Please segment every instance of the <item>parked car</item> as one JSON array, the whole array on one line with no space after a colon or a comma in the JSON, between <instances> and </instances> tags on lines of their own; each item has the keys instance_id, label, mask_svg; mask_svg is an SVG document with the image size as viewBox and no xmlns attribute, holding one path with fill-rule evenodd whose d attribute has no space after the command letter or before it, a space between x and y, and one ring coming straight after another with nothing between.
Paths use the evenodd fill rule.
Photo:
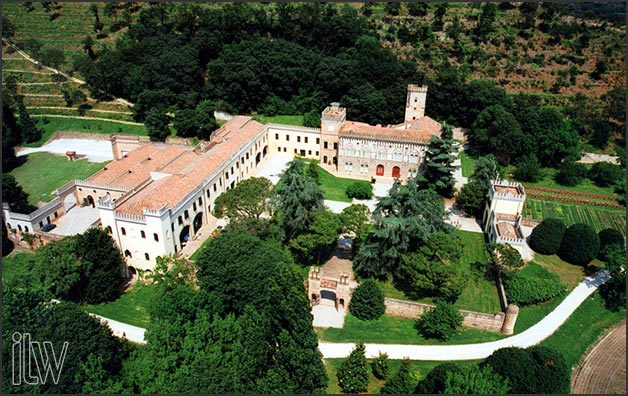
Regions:
<instances>
[{"instance_id":1,"label":"parked car","mask_svg":"<svg viewBox=\"0 0 628 396\"><path fill-rule=\"evenodd\" d=\"M52 224L47 224L42 227L41 230L43 232L48 232L55 228L56 228L56 224L54 224L50 223Z\"/></svg>"}]
</instances>

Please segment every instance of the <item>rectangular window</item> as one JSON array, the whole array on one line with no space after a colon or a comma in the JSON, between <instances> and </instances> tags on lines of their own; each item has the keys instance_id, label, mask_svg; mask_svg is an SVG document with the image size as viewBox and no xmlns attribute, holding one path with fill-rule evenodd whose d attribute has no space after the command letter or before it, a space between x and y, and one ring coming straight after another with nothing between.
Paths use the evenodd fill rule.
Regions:
<instances>
[{"instance_id":1,"label":"rectangular window","mask_svg":"<svg viewBox=\"0 0 628 396\"><path fill-rule=\"evenodd\" d=\"M286 141L287 141L291 140L289 139L289 135L286 135Z\"/></svg>"},{"instance_id":2,"label":"rectangular window","mask_svg":"<svg viewBox=\"0 0 628 396\"><path fill-rule=\"evenodd\" d=\"M308 137L304 137L304 142L307 143L308 143Z\"/></svg>"},{"instance_id":3,"label":"rectangular window","mask_svg":"<svg viewBox=\"0 0 628 396\"><path fill-rule=\"evenodd\" d=\"M279 140L279 134L275 134L275 139L278 140Z\"/></svg>"},{"instance_id":4,"label":"rectangular window","mask_svg":"<svg viewBox=\"0 0 628 396\"><path fill-rule=\"evenodd\" d=\"M215 193L217 190L217 186L215 182L213 185L213 189Z\"/></svg>"},{"instance_id":5,"label":"rectangular window","mask_svg":"<svg viewBox=\"0 0 628 396\"><path fill-rule=\"evenodd\" d=\"M278 147L278 152L281 152L281 147Z\"/></svg>"},{"instance_id":6,"label":"rectangular window","mask_svg":"<svg viewBox=\"0 0 628 396\"><path fill-rule=\"evenodd\" d=\"M312 150L308 150L308 155L311 155L312 154Z\"/></svg>"},{"instance_id":7,"label":"rectangular window","mask_svg":"<svg viewBox=\"0 0 628 396\"><path fill-rule=\"evenodd\" d=\"M316 156L319 156L319 151L316 151Z\"/></svg>"},{"instance_id":8,"label":"rectangular window","mask_svg":"<svg viewBox=\"0 0 628 396\"><path fill-rule=\"evenodd\" d=\"M150 257L148 253L145 253L145 260L148 261L150 260Z\"/></svg>"},{"instance_id":9,"label":"rectangular window","mask_svg":"<svg viewBox=\"0 0 628 396\"><path fill-rule=\"evenodd\" d=\"M283 149L283 152L287 152L287 148L285 146Z\"/></svg>"},{"instance_id":10,"label":"rectangular window","mask_svg":"<svg viewBox=\"0 0 628 396\"><path fill-rule=\"evenodd\" d=\"M338 143L334 143L334 150L337 150L338 146Z\"/></svg>"},{"instance_id":11,"label":"rectangular window","mask_svg":"<svg viewBox=\"0 0 628 396\"><path fill-rule=\"evenodd\" d=\"M297 153L297 149L295 147L294 151L295 155Z\"/></svg>"},{"instance_id":12,"label":"rectangular window","mask_svg":"<svg viewBox=\"0 0 628 396\"><path fill-rule=\"evenodd\" d=\"M154 233L153 236L155 241L158 242L159 240L158 234L156 233Z\"/></svg>"},{"instance_id":13,"label":"rectangular window","mask_svg":"<svg viewBox=\"0 0 628 396\"><path fill-rule=\"evenodd\" d=\"M301 142L301 137L299 136L297 136L297 142L301 143L299 142Z\"/></svg>"},{"instance_id":14,"label":"rectangular window","mask_svg":"<svg viewBox=\"0 0 628 396\"><path fill-rule=\"evenodd\" d=\"M326 140L324 143L324 149L328 149L328 143Z\"/></svg>"},{"instance_id":15,"label":"rectangular window","mask_svg":"<svg viewBox=\"0 0 628 396\"><path fill-rule=\"evenodd\" d=\"M320 144L320 138L316 138L316 144Z\"/></svg>"},{"instance_id":16,"label":"rectangular window","mask_svg":"<svg viewBox=\"0 0 628 396\"><path fill-rule=\"evenodd\" d=\"M141 230L141 238L145 239L146 237L145 231Z\"/></svg>"}]
</instances>

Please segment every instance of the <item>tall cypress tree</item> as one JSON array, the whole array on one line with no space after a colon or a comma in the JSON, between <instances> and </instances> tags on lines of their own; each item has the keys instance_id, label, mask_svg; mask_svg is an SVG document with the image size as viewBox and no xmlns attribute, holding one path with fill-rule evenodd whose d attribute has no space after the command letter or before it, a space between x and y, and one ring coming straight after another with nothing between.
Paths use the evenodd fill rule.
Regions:
<instances>
[{"instance_id":1,"label":"tall cypress tree","mask_svg":"<svg viewBox=\"0 0 628 396\"><path fill-rule=\"evenodd\" d=\"M367 361L365 355L365 347L362 342L358 342L349 356L338 369L337 374L340 388L343 393L354 393L365 392L367 389L369 377L367 367Z\"/></svg>"},{"instance_id":2,"label":"tall cypress tree","mask_svg":"<svg viewBox=\"0 0 628 396\"><path fill-rule=\"evenodd\" d=\"M424 176L430 186L440 194L446 197L452 197L454 192L455 184L455 179L452 175L456 167L452 165L456 158L453 154L453 136L451 126L444 123L441 129L441 137L431 136L426 154Z\"/></svg>"}]
</instances>

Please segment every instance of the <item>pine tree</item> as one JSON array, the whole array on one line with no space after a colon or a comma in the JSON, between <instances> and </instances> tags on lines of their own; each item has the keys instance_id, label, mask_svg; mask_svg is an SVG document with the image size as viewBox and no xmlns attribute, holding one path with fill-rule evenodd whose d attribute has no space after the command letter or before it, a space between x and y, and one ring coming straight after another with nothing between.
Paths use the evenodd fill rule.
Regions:
<instances>
[{"instance_id":1,"label":"pine tree","mask_svg":"<svg viewBox=\"0 0 628 396\"><path fill-rule=\"evenodd\" d=\"M367 367L367 361L365 355L365 347L362 342L358 342L348 358L342 363L337 372L337 376L340 388L343 393L357 393L366 391L369 377Z\"/></svg>"},{"instance_id":2,"label":"pine tree","mask_svg":"<svg viewBox=\"0 0 628 396\"><path fill-rule=\"evenodd\" d=\"M453 174L455 167L452 165L455 159L453 152L453 139L433 136L430 139L426 155L424 177L428 182L438 193L448 197L453 196L455 181ZM451 136L451 127L444 123L440 133L446 137Z\"/></svg>"},{"instance_id":3,"label":"pine tree","mask_svg":"<svg viewBox=\"0 0 628 396\"><path fill-rule=\"evenodd\" d=\"M305 175L305 166L303 161L299 159L294 159L283 174L280 179L279 185L276 190L276 200L275 207L283 224L287 239L291 239L304 232L307 231L314 218L316 213L323 208L323 197L321 189L313 179Z\"/></svg>"},{"instance_id":4,"label":"pine tree","mask_svg":"<svg viewBox=\"0 0 628 396\"><path fill-rule=\"evenodd\" d=\"M413 379L410 370L410 363L409 359L404 359L401 364L399 368L393 377L388 380L382 388L380 392L382 394L411 394L417 384L413 383Z\"/></svg>"},{"instance_id":5,"label":"pine tree","mask_svg":"<svg viewBox=\"0 0 628 396\"><path fill-rule=\"evenodd\" d=\"M373 320L377 319L383 315L385 311L384 295L376 282L371 279L367 279L354 290L350 304L350 313L361 320Z\"/></svg>"}]
</instances>

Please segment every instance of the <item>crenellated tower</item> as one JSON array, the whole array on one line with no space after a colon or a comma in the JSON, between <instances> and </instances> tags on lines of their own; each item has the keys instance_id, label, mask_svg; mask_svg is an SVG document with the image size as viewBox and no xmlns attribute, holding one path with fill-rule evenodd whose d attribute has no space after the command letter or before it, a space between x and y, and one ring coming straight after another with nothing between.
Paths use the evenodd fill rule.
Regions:
<instances>
[{"instance_id":1,"label":"crenellated tower","mask_svg":"<svg viewBox=\"0 0 628 396\"><path fill-rule=\"evenodd\" d=\"M425 114L426 99L428 87L426 86L421 86L410 84L407 90L407 96L404 122L408 123L420 118L422 118Z\"/></svg>"}]
</instances>

